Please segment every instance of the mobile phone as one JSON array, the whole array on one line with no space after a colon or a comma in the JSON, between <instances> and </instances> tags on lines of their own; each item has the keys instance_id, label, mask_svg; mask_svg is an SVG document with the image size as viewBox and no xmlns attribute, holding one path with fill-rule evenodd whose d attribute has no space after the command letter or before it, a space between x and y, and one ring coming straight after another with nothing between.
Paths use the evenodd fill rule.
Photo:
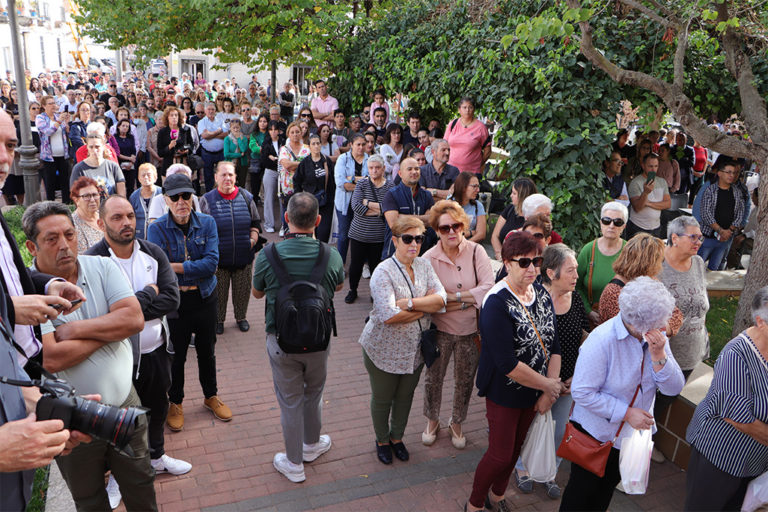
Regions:
<instances>
[{"instance_id":1,"label":"mobile phone","mask_svg":"<svg viewBox=\"0 0 768 512\"><path fill-rule=\"evenodd\" d=\"M71 301L70 300L72 307L73 307L81 303L82 301L82 299L76 299ZM62 305L60 304L54 304L50 306L58 310L62 308Z\"/></svg>"},{"instance_id":2,"label":"mobile phone","mask_svg":"<svg viewBox=\"0 0 768 512\"><path fill-rule=\"evenodd\" d=\"M655 174L657 173L652 171L648 173L648 176L646 181L646 185L653 182L655 179L657 174Z\"/></svg>"}]
</instances>

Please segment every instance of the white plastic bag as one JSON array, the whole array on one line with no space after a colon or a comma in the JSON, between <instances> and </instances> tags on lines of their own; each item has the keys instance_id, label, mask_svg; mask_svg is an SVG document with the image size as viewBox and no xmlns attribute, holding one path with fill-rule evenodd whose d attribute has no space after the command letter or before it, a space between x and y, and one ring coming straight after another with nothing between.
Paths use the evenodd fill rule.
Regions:
<instances>
[{"instance_id":1,"label":"white plastic bag","mask_svg":"<svg viewBox=\"0 0 768 512\"><path fill-rule=\"evenodd\" d=\"M542 483L552 481L556 478L557 469L554 440L555 423L552 418L551 411L548 411L544 414L537 414L530 427L521 450L521 458L532 480Z\"/></svg>"},{"instance_id":2,"label":"white plastic bag","mask_svg":"<svg viewBox=\"0 0 768 512\"><path fill-rule=\"evenodd\" d=\"M621 444L619 465L622 485L626 494L645 494L648 482L651 456L653 445L651 429L634 430L629 437L624 439Z\"/></svg>"},{"instance_id":3,"label":"white plastic bag","mask_svg":"<svg viewBox=\"0 0 768 512\"><path fill-rule=\"evenodd\" d=\"M768 503L768 472L766 472L752 480L749 484L747 489L741 509L742 512L753 512L757 510Z\"/></svg>"},{"instance_id":4,"label":"white plastic bag","mask_svg":"<svg viewBox=\"0 0 768 512\"><path fill-rule=\"evenodd\" d=\"M331 226L331 235L328 243L332 246L336 246L338 242L339 234L338 219L335 207L334 209Z\"/></svg>"}]
</instances>

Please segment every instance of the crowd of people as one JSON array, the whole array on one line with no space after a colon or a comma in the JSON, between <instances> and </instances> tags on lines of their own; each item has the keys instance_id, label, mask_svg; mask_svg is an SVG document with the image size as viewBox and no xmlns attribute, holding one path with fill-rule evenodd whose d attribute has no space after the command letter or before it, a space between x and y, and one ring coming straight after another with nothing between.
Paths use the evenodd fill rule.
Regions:
<instances>
[{"instance_id":1,"label":"crowd of people","mask_svg":"<svg viewBox=\"0 0 768 512\"><path fill-rule=\"evenodd\" d=\"M522 493L533 493L534 481L520 453L536 415L552 415L555 448L568 432L613 444L599 474L575 459L564 491L553 478L543 482L550 499L562 498L560 510L606 510L620 481L619 450L634 430L653 430L698 363L709 357L707 271L721 269L747 248L757 208L752 163L712 153L678 133L636 133L634 146L622 130L595 181L595 193L606 200L594 214L600 236L579 248L568 248L552 224L553 203L535 177L520 177L512 182L510 200L492 228L480 194L492 138L471 97L460 99L457 116L443 126L412 111L401 120L380 89L360 113L351 114L320 79L305 103L289 82L274 104L267 103L269 92L253 81L244 89L185 76L167 81L138 74L123 81L54 75L27 87L46 200L29 206L21 219L34 265L25 269L12 236L0 236L3 291L0 312L10 343L2 343L0 370L7 376L39 375L42 367L73 383L80 393L115 406L145 405L150 413L138 420L130 457L103 440L63 430L60 422L41 422L25 444L17 440L30 429L19 389L0 384L6 415L0 429L1 508L22 508L28 493L28 470L56 459L79 509L115 508L122 497L128 510L156 510L154 474L187 474L193 465L164 453L164 426L175 432L198 426L184 424L184 371L189 347L194 346L204 407L224 423L237 415L218 395L216 338L224 333L230 289L237 329L247 333L249 297L266 300L265 337L286 449L274 455L273 467L293 483L306 480L305 466L332 448L331 436L322 433L322 396L327 374L330 332L336 329L332 298L348 280L347 305L366 295L373 305L358 340L371 389L370 411L376 458L383 464L410 460L404 437L415 393L424 372L423 445L434 446L443 427L458 451L469 442L462 428L474 389L485 400L489 447L478 464L465 510L511 510L504 496L511 478ZM728 344L717 361L712 389L695 413L687 435L692 447L686 510L719 510L740 504L749 481L768 469L766 386L768 382L768 290L755 295L752 326ZM23 200L23 181L14 149L20 142L12 84L5 82L0 117L0 168L6 201ZM449 420L442 423L443 382L453 359L454 383ZM35 459L13 456L34 442L47 448ZM669 208L681 196L693 215ZM489 230L492 257L484 246ZM279 242L266 245L265 232Z\"/></svg>"}]
</instances>

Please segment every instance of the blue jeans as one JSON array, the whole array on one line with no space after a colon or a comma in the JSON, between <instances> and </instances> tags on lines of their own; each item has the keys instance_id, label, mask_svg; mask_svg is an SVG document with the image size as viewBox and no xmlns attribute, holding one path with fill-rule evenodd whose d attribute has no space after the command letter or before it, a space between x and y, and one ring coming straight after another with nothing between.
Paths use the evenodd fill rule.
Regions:
<instances>
[{"instance_id":1,"label":"blue jeans","mask_svg":"<svg viewBox=\"0 0 768 512\"><path fill-rule=\"evenodd\" d=\"M204 164L204 180L206 192L213 190L215 188L214 171L217 163L224 159L223 150L215 152L210 152L201 147L201 154Z\"/></svg>"},{"instance_id":2,"label":"blue jeans","mask_svg":"<svg viewBox=\"0 0 768 512\"><path fill-rule=\"evenodd\" d=\"M569 417L570 409L573 402L573 398L571 394L564 394L559 397L553 405L551 409L552 418L555 422L555 431L554 435L555 451L558 448L562 440ZM515 468L518 471L527 471L520 457L518 459ZM558 468L563 459L559 457L555 457Z\"/></svg>"},{"instance_id":3,"label":"blue jeans","mask_svg":"<svg viewBox=\"0 0 768 512\"><path fill-rule=\"evenodd\" d=\"M352 215L344 215L340 210L336 209L336 211L338 222L338 238L337 247L344 264L346 261L346 256L348 251L349 241L348 235L352 217Z\"/></svg>"},{"instance_id":4,"label":"blue jeans","mask_svg":"<svg viewBox=\"0 0 768 512\"><path fill-rule=\"evenodd\" d=\"M709 259L707 267L710 270L719 270L721 262L726 255L731 241L721 241L714 238L704 238L703 243L698 252L698 254L706 263Z\"/></svg>"}]
</instances>

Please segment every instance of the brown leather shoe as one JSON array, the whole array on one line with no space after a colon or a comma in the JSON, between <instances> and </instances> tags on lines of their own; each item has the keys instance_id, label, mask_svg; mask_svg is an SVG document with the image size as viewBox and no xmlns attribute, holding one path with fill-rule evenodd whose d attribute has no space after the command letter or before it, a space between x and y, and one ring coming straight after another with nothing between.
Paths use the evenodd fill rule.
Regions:
<instances>
[{"instance_id":1,"label":"brown leather shoe","mask_svg":"<svg viewBox=\"0 0 768 512\"><path fill-rule=\"evenodd\" d=\"M171 430L177 432L182 430L184 425L183 406L180 404L175 404L169 401L169 408L167 416L166 421L168 425Z\"/></svg>"},{"instance_id":2,"label":"brown leather shoe","mask_svg":"<svg viewBox=\"0 0 768 512\"><path fill-rule=\"evenodd\" d=\"M204 400L204 405L207 409L211 410L214 416L218 419L222 421L230 421L232 418L232 413L229 407L224 404L217 396L213 396Z\"/></svg>"}]
</instances>

